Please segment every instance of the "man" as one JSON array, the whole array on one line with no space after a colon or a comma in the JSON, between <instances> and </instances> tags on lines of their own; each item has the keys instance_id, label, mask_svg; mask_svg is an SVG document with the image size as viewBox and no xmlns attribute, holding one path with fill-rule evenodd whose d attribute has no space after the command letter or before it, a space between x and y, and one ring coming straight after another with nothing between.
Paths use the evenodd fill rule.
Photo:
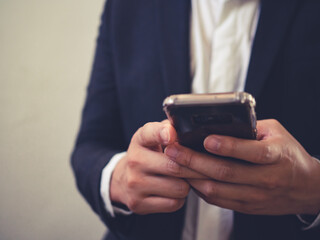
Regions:
<instances>
[{"instance_id":1,"label":"man","mask_svg":"<svg viewBox=\"0 0 320 240\"><path fill-rule=\"evenodd\" d=\"M320 183L319 143L318 139L320 114L318 93L320 89L318 74L320 63L320 19L319 14L320 2L311 0L211 1L192 1L180 0L138 0L134 1L108 0L102 19L95 60L79 135L72 159L79 189L110 230L107 239L207 239L217 233L213 239L255 239L319 239ZM259 119L278 119L258 121L258 141L211 135L204 142L205 148L218 157L198 153L177 144L175 129L165 119L161 106L163 99L170 94L193 92L193 93L244 90L254 95L257 101L257 115ZM241 161L226 160L220 156L233 158ZM211 27L205 24L212 21Z\"/></svg>"}]
</instances>

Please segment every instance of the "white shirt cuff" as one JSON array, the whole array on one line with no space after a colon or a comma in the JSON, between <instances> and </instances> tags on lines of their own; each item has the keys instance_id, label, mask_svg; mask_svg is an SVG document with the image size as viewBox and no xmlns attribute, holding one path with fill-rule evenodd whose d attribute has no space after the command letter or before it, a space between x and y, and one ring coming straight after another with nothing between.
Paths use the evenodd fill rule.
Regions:
<instances>
[{"instance_id":1,"label":"white shirt cuff","mask_svg":"<svg viewBox=\"0 0 320 240\"><path fill-rule=\"evenodd\" d=\"M133 213L130 211L125 210L118 207L113 206L111 202L110 195L110 186L112 174L116 166L126 153L127 152L120 152L122 153L115 154L104 168L102 171L100 186L100 193L102 198L104 202L106 211L113 217L115 217L115 214L129 215Z\"/></svg>"}]
</instances>

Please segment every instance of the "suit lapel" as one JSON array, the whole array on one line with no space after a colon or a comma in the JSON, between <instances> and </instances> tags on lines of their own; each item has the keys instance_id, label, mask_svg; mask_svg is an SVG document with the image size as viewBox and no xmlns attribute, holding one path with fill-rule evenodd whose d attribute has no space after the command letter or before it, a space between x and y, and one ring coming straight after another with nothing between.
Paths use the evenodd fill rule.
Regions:
<instances>
[{"instance_id":1,"label":"suit lapel","mask_svg":"<svg viewBox=\"0 0 320 240\"><path fill-rule=\"evenodd\" d=\"M159 36L157 36L159 41L159 52L161 57L162 73L164 81L164 85L167 95L190 92L191 79L190 78L190 61L189 50L190 46L189 42L190 36L190 10L191 4L190 0L155 0L156 6L156 12L157 24L159 28Z\"/></svg>"},{"instance_id":2,"label":"suit lapel","mask_svg":"<svg viewBox=\"0 0 320 240\"><path fill-rule=\"evenodd\" d=\"M156 17L158 30L159 51L162 66L161 66L164 85L166 95L190 92L191 87L190 66L190 22L191 0L155 0L156 8ZM245 90L251 93L256 97L258 97L269 74L276 56L282 45L292 18L293 18L298 5L299 0L262 0L260 16L252 51L247 77Z\"/></svg>"},{"instance_id":3,"label":"suit lapel","mask_svg":"<svg viewBox=\"0 0 320 240\"><path fill-rule=\"evenodd\" d=\"M252 94L257 98L258 97L269 74L273 63L283 43L284 38L288 32L288 28L297 8L298 0L262 0L260 16L256 34L252 49L252 52L249 66L245 90Z\"/></svg>"}]
</instances>

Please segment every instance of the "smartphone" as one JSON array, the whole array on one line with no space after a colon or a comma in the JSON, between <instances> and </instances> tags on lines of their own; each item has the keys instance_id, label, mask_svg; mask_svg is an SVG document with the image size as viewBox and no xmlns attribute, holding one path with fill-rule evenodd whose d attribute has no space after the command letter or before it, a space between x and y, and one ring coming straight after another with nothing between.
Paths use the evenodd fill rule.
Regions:
<instances>
[{"instance_id":1,"label":"smartphone","mask_svg":"<svg viewBox=\"0 0 320 240\"><path fill-rule=\"evenodd\" d=\"M231 92L227 93L201 94L185 94L173 95L166 98L163 103L163 108L168 118L177 131L179 144L201 152L206 152L203 145L204 139L209 135L214 134L231 136L239 138L252 139L256 139L256 120L255 107L256 103L254 97L248 93L244 92Z\"/></svg>"}]
</instances>

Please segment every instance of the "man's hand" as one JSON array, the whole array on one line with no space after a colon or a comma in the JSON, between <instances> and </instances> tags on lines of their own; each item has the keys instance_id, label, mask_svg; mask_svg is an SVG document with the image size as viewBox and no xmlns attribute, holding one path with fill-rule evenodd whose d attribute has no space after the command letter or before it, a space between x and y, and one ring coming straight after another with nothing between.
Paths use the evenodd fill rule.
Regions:
<instances>
[{"instance_id":1,"label":"man's hand","mask_svg":"<svg viewBox=\"0 0 320 240\"><path fill-rule=\"evenodd\" d=\"M113 173L110 188L110 193L111 201L124 204L132 211L139 214L144 214L166 212L172 212L177 210L182 207L190 189L189 184L182 178L204 178L201 174L182 166L173 161L163 153L163 147L176 141L176 133L174 129L167 120L160 123L156 122L147 124L140 128L133 136L129 147L127 153L124 158L120 160Z\"/></svg>"},{"instance_id":2,"label":"man's hand","mask_svg":"<svg viewBox=\"0 0 320 240\"><path fill-rule=\"evenodd\" d=\"M231 137L211 135L204 140L205 149L215 155L204 154L196 152L176 144L172 144L166 148L165 153L174 161L200 173L212 179L188 179L188 181L201 197L209 203L241 212L251 214L281 215L286 214L317 214L320 210L320 162L309 155L293 136L289 134L281 124L274 120L258 121L258 141L239 139Z\"/></svg>"}]
</instances>

